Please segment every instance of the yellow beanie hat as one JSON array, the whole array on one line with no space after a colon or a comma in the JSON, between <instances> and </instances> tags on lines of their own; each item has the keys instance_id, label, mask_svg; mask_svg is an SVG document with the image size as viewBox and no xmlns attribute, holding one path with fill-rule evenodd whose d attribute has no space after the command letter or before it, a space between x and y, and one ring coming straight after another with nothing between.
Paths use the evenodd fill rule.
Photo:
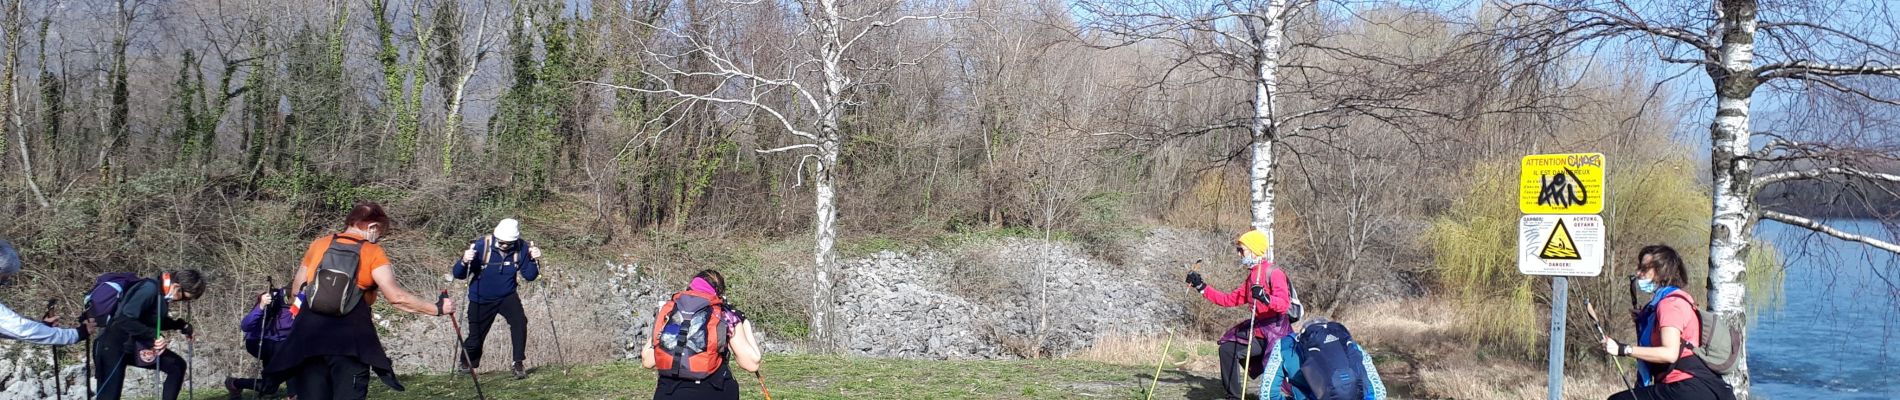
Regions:
<instances>
[{"instance_id":1,"label":"yellow beanie hat","mask_svg":"<svg viewBox=\"0 0 1900 400\"><path fill-rule=\"evenodd\" d=\"M1270 247L1270 241L1266 233L1260 230L1256 229L1241 234L1235 241L1236 245L1243 247L1250 251L1255 256L1260 257L1264 257L1267 253Z\"/></svg>"}]
</instances>

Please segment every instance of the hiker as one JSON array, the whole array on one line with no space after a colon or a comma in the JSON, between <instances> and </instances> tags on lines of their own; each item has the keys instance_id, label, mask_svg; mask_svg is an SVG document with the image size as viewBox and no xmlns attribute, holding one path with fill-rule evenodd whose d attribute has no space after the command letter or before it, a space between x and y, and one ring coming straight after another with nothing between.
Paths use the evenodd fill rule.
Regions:
<instances>
[{"instance_id":1,"label":"hiker","mask_svg":"<svg viewBox=\"0 0 1900 400\"><path fill-rule=\"evenodd\" d=\"M1276 341L1275 349L1264 365L1264 370L1271 374L1261 379L1260 392L1263 400L1382 400L1386 398L1386 390L1371 357L1357 342L1353 341L1349 330L1339 322L1316 319L1307 323L1298 335L1287 335Z\"/></svg>"},{"instance_id":2,"label":"hiker","mask_svg":"<svg viewBox=\"0 0 1900 400\"><path fill-rule=\"evenodd\" d=\"M80 326L75 328L58 328L60 318L56 315L45 316L42 320L35 321L22 316L0 303L0 337L33 344L59 346L74 344L86 338L93 329L88 326L92 322L83 320ZM23 264L16 250L10 242L0 238L0 287L11 287L15 276L21 273Z\"/></svg>"},{"instance_id":3,"label":"hiker","mask_svg":"<svg viewBox=\"0 0 1900 400\"><path fill-rule=\"evenodd\" d=\"M96 399L113 400L120 398L127 367L157 370L165 375L162 385L161 398L165 400L177 400L189 367L185 359L170 350L171 339L162 336L161 330L178 332L189 338L195 334L191 322L172 318L170 312L173 305L198 299L208 286L204 276L196 270L177 270L162 273L157 277L134 281L120 288L111 306L112 312L103 318L102 329L95 341L93 353L94 376L98 378ZM98 303L106 300L95 298L92 302Z\"/></svg>"},{"instance_id":4,"label":"hiker","mask_svg":"<svg viewBox=\"0 0 1900 400\"><path fill-rule=\"evenodd\" d=\"M288 291L274 288L259 295L257 306L241 320L240 329L243 333L246 353L266 363L277 352L291 330L295 317L300 310L282 298L281 294ZM261 397L276 394L283 381L266 375L256 378L227 378L223 384L229 392L229 398L234 400L242 398L242 392L247 389L254 391ZM289 392L295 393L294 386Z\"/></svg>"},{"instance_id":5,"label":"hiker","mask_svg":"<svg viewBox=\"0 0 1900 400\"><path fill-rule=\"evenodd\" d=\"M722 275L715 270L704 270L694 276L687 289L674 295L657 313L652 335L641 351L643 367L658 370L658 384L652 397L657 400L666 399L740 399L739 383L732 375L728 361L736 361L740 368L755 373L759 371L762 355L760 348L753 335L753 328L742 313L728 305L723 298L727 288Z\"/></svg>"},{"instance_id":6,"label":"hiker","mask_svg":"<svg viewBox=\"0 0 1900 400\"><path fill-rule=\"evenodd\" d=\"M405 290L396 279L396 272L378 241L389 230L390 220L381 207L372 203L358 203L345 218L345 232L315 239L307 250L291 287L304 295L290 332L279 349L266 364L263 374L272 379L290 379L300 400L361 399L366 398L371 372L375 373L384 384L397 391L405 390L393 372L391 361L384 350L371 315L371 306L380 296L397 310L414 314L436 316L452 314L452 303L445 299L439 304Z\"/></svg>"},{"instance_id":7,"label":"hiker","mask_svg":"<svg viewBox=\"0 0 1900 400\"><path fill-rule=\"evenodd\" d=\"M1687 284L1688 275L1683 262L1676 250L1667 246L1650 246L1640 250L1638 270L1631 283L1636 289L1653 297L1637 313L1634 321L1639 333L1638 340L1634 345L1621 343L1609 337L1604 337L1601 343L1605 352L1621 357L1630 357L1639 360L1637 388L1612 395L1610 400L1734 400L1733 388L1726 383L1692 350L1700 346L1702 323L1697 313L1694 298L1681 288Z\"/></svg>"},{"instance_id":8,"label":"hiker","mask_svg":"<svg viewBox=\"0 0 1900 400\"><path fill-rule=\"evenodd\" d=\"M1292 303L1289 284L1284 272L1263 259L1271 246L1265 231L1251 230L1241 235L1234 241L1241 265L1248 271L1247 281L1230 293L1214 290L1205 283L1199 272L1190 272L1185 281L1213 304L1224 307L1236 307L1251 306L1254 314L1248 319L1242 320L1227 331L1218 342L1222 381L1227 399L1239 399L1244 397L1244 380L1261 374L1265 354L1272 351L1270 345L1292 332L1292 319L1287 315ZM1244 378L1241 369L1243 363L1247 364Z\"/></svg>"},{"instance_id":9,"label":"hiker","mask_svg":"<svg viewBox=\"0 0 1900 400\"><path fill-rule=\"evenodd\" d=\"M474 240L451 269L454 279L469 279L467 320L470 326L469 334L462 346L466 356L459 364L458 372L479 368L482 358L485 339L498 314L508 322L513 353L511 369L516 379L524 379L527 375L524 365L528 323L517 289L516 275L531 282L538 278L540 250L529 242L520 239L519 222L513 219L503 219L490 234Z\"/></svg>"}]
</instances>

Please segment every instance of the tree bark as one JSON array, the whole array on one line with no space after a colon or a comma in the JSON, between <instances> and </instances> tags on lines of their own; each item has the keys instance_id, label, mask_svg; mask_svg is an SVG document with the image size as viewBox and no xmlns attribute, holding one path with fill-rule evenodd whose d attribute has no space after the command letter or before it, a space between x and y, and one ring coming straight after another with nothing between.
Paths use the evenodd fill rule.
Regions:
<instances>
[{"instance_id":1,"label":"tree bark","mask_svg":"<svg viewBox=\"0 0 1900 400\"><path fill-rule=\"evenodd\" d=\"M1708 286L1711 310L1720 318L1733 321L1743 319L1746 308L1746 263L1758 216L1752 181L1754 162L1748 155L1751 150L1750 113L1751 96L1758 84L1753 61L1757 3L1753 0L1726 0L1719 3L1718 28L1720 40L1718 65L1709 67L1708 71L1715 85L1717 109L1710 131L1712 142L1711 155L1713 186L1713 214L1711 230ZM1735 371L1724 378L1734 387L1737 398L1748 398L1749 384L1745 332L1743 341L1737 344Z\"/></svg>"},{"instance_id":2,"label":"tree bark","mask_svg":"<svg viewBox=\"0 0 1900 400\"><path fill-rule=\"evenodd\" d=\"M1256 39L1254 51L1255 74L1253 106L1254 115L1250 127L1251 142L1250 191L1252 217L1251 226L1265 233L1272 243L1275 206L1275 184L1274 169L1277 164L1273 151L1278 139L1278 117L1276 113L1278 85L1277 71L1281 60L1287 4L1285 0L1274 0L1268 2L1255 18L1260 20L1258 28L1253 28L1255 22L1247 22L1250 28L1261 30L1252 34ZM1264 259L1273 260L1274 252L1270 245Z\"/></svg>"}]
</instances>

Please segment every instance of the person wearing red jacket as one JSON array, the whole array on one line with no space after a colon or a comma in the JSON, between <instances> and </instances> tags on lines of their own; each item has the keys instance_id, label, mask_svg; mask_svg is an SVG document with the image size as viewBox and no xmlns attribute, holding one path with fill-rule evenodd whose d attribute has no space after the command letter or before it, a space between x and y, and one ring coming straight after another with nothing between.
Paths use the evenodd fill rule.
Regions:
<instances>
[{"instance_id":1,"label":"person wearing red jacket","mask_svg":"<svg viewBox=\"0 0 1900 400\"><path fill-rule=\"evenodd\" d=\"M1244 379L1241 374L1243 366L1248 377L1260 376L1262 363L1279 339L1291 333L1292 322L1287 313L1291 305L1290 287L1284 272L1276 268L1265 257L1271 246L1266 232L1252 230L1239 236L1234 242L1241 264L1249 272L1246 282L1230 292L1217 290L1207 285L1198 272L1190 272L1185 280L1208 301L1222 307L1248 307L1254 312L1250 318L1240 321L1226 332L1218 342L1222 381L1227 399L1244 399Z\"/></svg>"}]
</instances>

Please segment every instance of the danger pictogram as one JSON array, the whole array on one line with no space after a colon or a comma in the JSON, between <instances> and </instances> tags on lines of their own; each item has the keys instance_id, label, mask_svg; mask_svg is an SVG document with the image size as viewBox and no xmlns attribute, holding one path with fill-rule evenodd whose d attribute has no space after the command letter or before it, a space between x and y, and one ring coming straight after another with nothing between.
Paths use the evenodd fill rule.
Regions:
<instances>
[{"instance_id":1,"label":"danger pictogram","mask_svg":"<svg viewBox=\"0 0 1900 400\"><path fill-rule=\"evenodd\" d=\"M1581 260L1582 258L1564 222L1559 218L1539 254L1539 258L1550 260Z\"/></svg>"},{"instance_id":2,"label":"danger pictogram","mask_svg":"<svg viewBox=\"0 0 1900 400\"><path fill-rule=\"evenodd\" d=\"M1531 275L1567 276L1598 276L1604 263L1605 225L1601 217L1594 215L1527 215L1520 218L1518 236L1519 272Z\"/></svg>"}]
</instances>

